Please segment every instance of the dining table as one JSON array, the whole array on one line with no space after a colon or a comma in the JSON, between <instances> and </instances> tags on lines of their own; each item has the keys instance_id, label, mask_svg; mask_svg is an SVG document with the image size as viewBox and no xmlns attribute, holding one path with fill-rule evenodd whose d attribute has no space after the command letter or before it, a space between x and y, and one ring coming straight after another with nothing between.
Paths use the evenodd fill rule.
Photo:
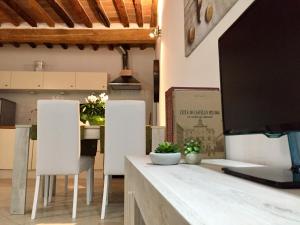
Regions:
<instances>
[{"instance_id":1,"label":"dining table","mask_svg":"<svg viewBox=\"0 0 300 225\"><path fill-rule=\"evenodd\" d=\"M10 212L12 215L25 214L26 208L27 179L28 173L29 150L30 148L30 140L37 140L37 125L16 125L15 128L16 132L15 133L14 160L13 164L12 181L11 197ZM104 149L104 135L105 130L103 125L85 125L80 127L80 136L81 140L100 140L100 152L103 153ZM154 126L146 125L146 152L147 154L158 146L159 143L165 139L165 126Z\"/></svg>"}]
</instances>

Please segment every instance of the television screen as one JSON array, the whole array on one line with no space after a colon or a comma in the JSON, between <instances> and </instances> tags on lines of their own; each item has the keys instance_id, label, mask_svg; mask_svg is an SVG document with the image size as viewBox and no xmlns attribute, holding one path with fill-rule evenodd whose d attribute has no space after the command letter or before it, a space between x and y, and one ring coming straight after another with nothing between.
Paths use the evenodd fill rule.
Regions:
<instances>
[{"instance_id":1,"label":"television screen","mask_svg":"<svg viewBox=\"0 0 300 225\"><path fill-rule=\"evenodd\" d=\"M256 0L241 16L219 39L219 52L223 117L223 122L224 134L271 133L269 134L283 133L290 131L300 130L300 1L290 0L281 1L277 0Z\"/></svg>"}]
</instances>

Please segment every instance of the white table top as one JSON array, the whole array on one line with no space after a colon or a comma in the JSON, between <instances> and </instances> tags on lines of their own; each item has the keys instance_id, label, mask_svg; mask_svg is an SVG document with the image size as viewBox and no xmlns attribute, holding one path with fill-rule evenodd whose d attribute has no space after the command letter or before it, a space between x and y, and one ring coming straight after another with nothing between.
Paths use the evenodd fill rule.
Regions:
<instances>
[{"instance_id":1,"label":"white table top","mask_svg":"<svg viewBox=\"0 0 300 225\"><path fill-rule=\"evenodd\" d=\"M195 165L182 164L173 166L160 166L151 164L149 157L133 157L129 156L128 159L144 176L162 195L167 201L171 203L184 218L192 225L300 225L300 197L288 193L283 191L228 175ZM253 164L248 164L226 160L212 160L212 164L221 165L223 163L227 166L256 166ZM209 159L204 161L209 164Z\"/></svg>"},{"instance_id":2,"label":"white table top","mask_svg":"<svg viewBox=\"0 0 300 225\"><path fill-rule=\"evenodd\" d=\"M216 165L224 167L263 167L264 165L255 164L251 163L248 163L236 161L224 159L204 159L203 158L202 163L207 164Z\"/></svg>"}]
</instances>

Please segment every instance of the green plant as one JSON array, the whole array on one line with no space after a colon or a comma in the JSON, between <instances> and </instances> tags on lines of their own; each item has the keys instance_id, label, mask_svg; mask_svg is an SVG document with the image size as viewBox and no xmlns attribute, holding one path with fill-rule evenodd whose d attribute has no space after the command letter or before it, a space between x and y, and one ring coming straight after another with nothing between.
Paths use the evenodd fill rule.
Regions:
<instances>
[{"instance_id":1,"label":"green plant","mask_svg":"<svg viewBox=\"0 0 300 225\"><path fill-rule=\"evenodd\" d=\"M105 104L108 98L108 97L105 93L101 93L98 97L94 95L91 95L89 96L85 99L86 103L80 105L80 120L85 123L87 121L96 116L98 116L104 118L105 114Z\"/></svg>"},{"instance_id":2,"label":"green plant","mask_svg":"<svg viewBox=\"0 0 300 225\"><path fill-rule=\"evenodd\" d=\"M186 155L192 153L200 153L203 149L202 144L201 146L201 142L198 141L193 139L189 139L188 141L187 139L184 145L184 154Z\"/></svg>"},{"instance_id":3,"label":"green plant","mask_svg":"<svg viewBox=\"0 0 300 225\"><path fill-rule=\"evenodd\" d=\"M165 141L165 142L160 143L159 146L155 149L155 153L175 153L180 152L179 147L177 145L170 142Z\"/></svg>"}]
</instances>

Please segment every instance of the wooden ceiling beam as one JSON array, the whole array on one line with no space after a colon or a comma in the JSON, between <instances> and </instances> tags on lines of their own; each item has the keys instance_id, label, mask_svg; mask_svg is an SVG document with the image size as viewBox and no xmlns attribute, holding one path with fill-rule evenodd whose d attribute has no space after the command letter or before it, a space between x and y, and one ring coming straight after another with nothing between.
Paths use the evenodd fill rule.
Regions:
<instances>
[{"instance_id":1,"label":"wooden ceiling beam","mask_svg":"<svg viewBox=\"0 0 300 225\"><path fill-rule=\"evenodd\" d=\"M18 17L13 16L11 15L12 13L15 14L15 11L13 10L9 7L2 1L0 1L0 8L1 12L5 14L9 19L9 22L13 24L15 26L19 26L21 22L18 18Z\"/></svg>"},{"instance_id":2,"label":"wooden ceiling beam","mask_svg":"<svg viewBox=\"0 0 300 225\"><path fill-rule=\"evenodd\" d=\"M149 33L153 30L151 29L40 29L16 29L0 28L0 42L4 43L7 42L15 42L24 43L33 42L37 44L49 43L56 44L62 44L60 43L69 44L111 44L117 45L128 44L153 44L154 46L156 40L149 37Z\"/></svg>"},{"instance_id":3,"label":"wooden ceiling beam","mask_svg":"<svg viewBox=\"0 0 300 225\"><path fill-rule=\"evenodd\" d=\"M82 44L77 44L78 49L83 50L84 50L85 46Z\"/></svg>"},{"instance_id":4,"label":"wooden ceiling beam","mask_svg":"<svg viewBox=\"0 0 300 225\"><path fill-rule=\"evenodd\" d=\"M140 50L144 50L148 47L146 45L140 45Z\"/></svg>"},{"instance_id":5,"label":"wooden ceiling beam","mask_svg":"<svg viewBox=\"0 0 300 225\"><path fill-rule=\"evenodd\" d=\"M122 45L123 49L127 50L131 50L129 49L131 48L129 44L122 44L121 47Z\"/></svg>"},{"instance_id":6,"label":"wooden ceiling beam","mask_svg":"<svg viewBox=\"0 0 300 225\"><path fill-rule=\"evenodd\" d=\"M68 45L63 43L60 44L63 49L68 49Z\"/></svg>"},{"instance_id":7,"label":"wooden ceiling beam","mask_svg":"<svg viewBox=\"0 0 300 225\"><path fill-rule=\"evenodd\" d=\"M37 27L37 22L21 8L15 0L2 0L5 4L13 10L23 19L30 25L33 27Z\"/></svg>"},{"instance_id":8,"label":"wooden ceiling beam","mask_svg":"<svg viewBox=\"0 0 300 225\"><path fill-rule=\"evenodd\" d=\"M47 0L48 3L53 9L60 18L65 22L68 27L73 28L74 28L74 23L71 17L60 2L56 0Z\"/></svg>"},{"instance_id":9,"label":"wooden ceiling beam","mask_svg":"<svg viewBox=\"0 0 300 225\"><path fill-rule=\"evenodd\" d=\"M38 46L34 43L32 42L29 42L28 45L32 48L36 48Z\"/></svg>"},{"instance_id":10,"label":"wooden ceiling beam","mask_svg":"<svg viewBox=\"0 0 300 225\"><path fill-rule=\"evenodd\" d=\"M115 46L113 44L109 44L108 47L109 50L112 51L113 51Z\"/></svg>"},{"instance_id":11,"label":"wooden ceiling beam","mask_svg":"<svg viewBox=\"0 0 300 225\"><path fill-rule=\"evenodd\" d=\"M94 51L97 51L99 49L100 45L96 44L92 44L92 47Z\"/></svg>"},{"instance_id":12,"label":"wooden ceiling beam","mask_svg":"<svg viewBox=\"0 0 300 225\"><path fill-rule=\"evenodd\" d=\"M16 42L12 42L14 43L11 43L14 47L19 48L20 47L20 43Z\"/></svg>"},{"instance_id":13,"label":"wooden ceiling beam","mask_svg":"<svg viewBox=\"0 0 300 225\"><path fill-rule=\"evenodd\" d=\"M152 0L151 15L150 27L156 27L157 25L157 0Z\"/></svg>"},{"instance_id":14,"label":"wooden ceiling beam","mask_svg":"<svg viewBox=\"0 0 300 225\"><path fill-rule=\"evenodd\" d=\"M90 18L87 13L82 4L79 0L70 0L69 3L81 19L83 23L86 27L91 28L93 27L93 24Z\"/></svg>"},{"instance_id":15,"label":"wooden ceiling beam","mask_svg":"<svg viewBox=\"0 0 300 225\"><path fill-rule=\"evenodd\" d=\"M47 26L53 27L55 26L55 22L49 15L43 7L35 0L28 0L28 4L29 4L31 9L33 12L37 12L40 16L43 21L49 25Z\"/></svg>"},{"instance_id":16,"label":"wooden ceiling beam","mask_svg":"<svg viewBox=\"0 0 300 225\"><path fill-rule=\"evenodd\" d=\"M111 24L109 19L106 14L104 9L103 8L102 4L100 0L88 0L88 2L91 8L94 8L96 13L95 14L95 15L99 21L99 22L103 23L104 26L109 27L110 27L110 23Z\"/></svg>"},{"instance_id":17,"label":"wooden ceiling beam","mask_svg":"<svg viewBox=\"0 0 300 225\"><path fill-rule=\"evenodd\" d=\"M118 15L121 23L122 23L124 27L129 27L129 20L128 15L126 10L125 5L123 0L113 0L113 3L117 12Z\"/></svg>"},{"instance_id":18,"label":"wooden ceiling beam","mask_svg":"<svg viewBox=\"0 0 300 225\"><path fill-rule=\"evenodd\" d=\"M53 44L51 43L44 43L44 44L47 48L52 49L53 48Z\"/></svg>"},{"instance_id":19,"label":"wooden ceiling beam","mask_svg":"<svg viewBox=\"0 0 300 225\"><path fill-rule=\"evenodd\" d=\"M140 50L144 50L148 48L152 48L155 49L155 45L153 44L130 44L130 48L139 48Z\"/></svg>"},{"instance_id":20,"label":"wooden ceiling beam","mask_svg":"<svg viewBox=\"0 0 300 225\"><path fill-rule=\"evenodd\" d=\"M139 27L143 27L143 18L142 9L141 0L133 0L134 8L135 8L136 20Z\"/></svg>"}]
</instances>

